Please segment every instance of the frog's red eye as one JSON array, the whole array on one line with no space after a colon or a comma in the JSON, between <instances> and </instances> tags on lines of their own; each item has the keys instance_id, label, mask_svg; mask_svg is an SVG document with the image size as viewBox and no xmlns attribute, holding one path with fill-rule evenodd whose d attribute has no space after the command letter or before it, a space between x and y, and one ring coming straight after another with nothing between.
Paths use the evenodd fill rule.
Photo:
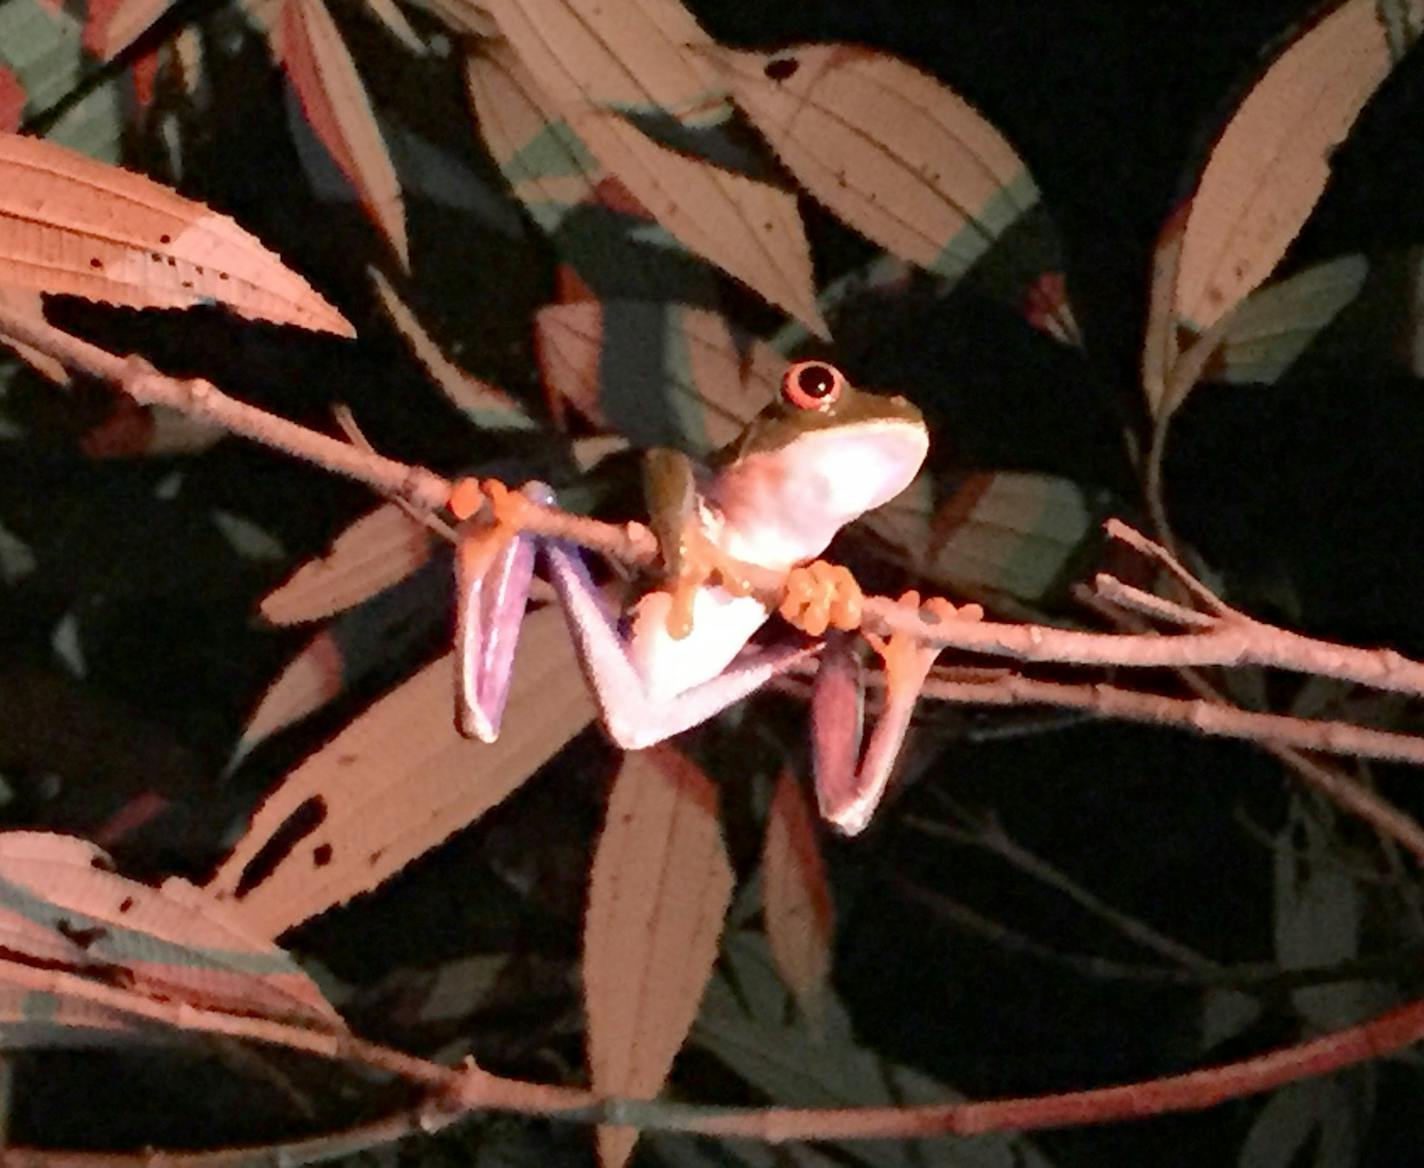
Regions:
<instances>
[{"instance_id":1,"label":"frog's red eye","mask_svg":"<svg viewBox=\"0 0 1424 1168\"><path fill-rule=\"evenodd\" d=\"M847 384L844 375L832 365L818 361L804 361L792 365L785 371L782 381L782 394L785 400L797 409L823 411L830 409L840 398Z\"/></svg>"}]
</instances>

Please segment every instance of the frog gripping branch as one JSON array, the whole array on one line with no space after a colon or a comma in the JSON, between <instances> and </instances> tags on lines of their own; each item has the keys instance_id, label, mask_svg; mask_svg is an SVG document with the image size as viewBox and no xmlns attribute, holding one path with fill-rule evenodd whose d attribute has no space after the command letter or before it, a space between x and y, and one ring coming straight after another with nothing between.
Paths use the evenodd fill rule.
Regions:
<instances>
[{"instance_id":1,"label":"frog gripping branch","mask_svg":"<svg viewBox=\"0 0 1424 1168\"><path fill-rule=\"evenodd\" d=\"M646 481L666 579L632 606L625 637L588 575L577 549L559 540L541 541L578 652L611 738L625 749L643 749L708 719L817 650L828 624L850 629L859 622L859 589L846 569L814 561L843 526L902 492L917 474L928 451L928 433L919 411L905 399L856 390L833 365L805 360L786 369L779 394L738 438L701 468L673 450L651 451ZM461 728L492 741L512 659L512 640L528 589L527 558L496 551L483 571L471 571L473 541L498 540L502 522L471 532L460 552L459 707ZM849 835L863 830L884 792L919 689L937 651L924 650L914 666L891 670L891 697L859 768L860 719L828 716L825 701L813 723L818 795L824 818ZM744 575L745 565L788 575L782 613L806 635L780 638L768 647L750 647L749 641L771 615ZM830 686L843 687L845 672L829 669ZM527 547L527 536L505 537L507 547ZM516 570L523 571L521 590L508 584ZM896 642L895 661L905 657L904 643Z\"/></svg>"}]
</instances>

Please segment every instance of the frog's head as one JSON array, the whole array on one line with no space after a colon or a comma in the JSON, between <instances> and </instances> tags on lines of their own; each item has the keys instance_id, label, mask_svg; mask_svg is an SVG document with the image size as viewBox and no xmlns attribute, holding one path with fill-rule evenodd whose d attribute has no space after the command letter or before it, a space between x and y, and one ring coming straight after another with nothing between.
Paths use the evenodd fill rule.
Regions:
<instances>
[{"instance_id":1,"label":"frog's head","mask_svg":"<svg viewBox=\"0 0 1424 1168\"><path fill-rule=\"evenodd\" d=\"M823 361L802 361L786 369L778 398L754 419L736 442L723 452L710 499L723 514L743 557L766 564L789 563L819 555L840 527L900 494L915 477L928 451L928 433L920 411L904 398L858 391L837 368Z\"/></svg>"}]
</instances>

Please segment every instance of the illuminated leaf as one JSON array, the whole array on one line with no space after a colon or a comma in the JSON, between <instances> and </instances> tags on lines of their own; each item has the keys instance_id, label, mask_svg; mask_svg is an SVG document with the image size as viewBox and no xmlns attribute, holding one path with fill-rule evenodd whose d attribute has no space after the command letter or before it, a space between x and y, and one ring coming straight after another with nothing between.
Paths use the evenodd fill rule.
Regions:
<instances>
[{"instance_id":1,"label":"illuminated leaf","mask_svg":"<svg viewBox=\"0 0 1424 1168\"><path fill-rule=\"evenodd\" d=\"M719 827L715 785L693 762L665 746L627 754L613 787L590 878L584 941L584 989L588 1023L588 1047L593 1089L601 1094L650 1099L658 1093L692 1024L714 963L734 880ZM632 1128L601 1127L597 1136L603 1168L620 1168L631 1152L638 1133Z\"/></svg>"},{"instance_id":2,"label":"illuminated leaf","mask_svg":"<svg viewBox=\"0 0 1424 1168\"><path fill-rule=\"evenodd\" d=\"M53 968L68 969L113 984L119 969L125 986L146 997L181 1001L205 1007L294 1021L326 1030L342 1030L342 1020L299 966L262 936L252 933L229 907L217 903L208 893L174 877L157 889L114 874L100 849L77 838L34 832L0 833L0 941L6 955Z\"/></svg>"},{"instance_id":3,"label":"illuminated leaf","mask_svg":"<svg viewBox=\"0 0 1424 1168\"><path fill-rule=\"evenodd\" d=\"M1379 18L1377 0L1348 0L1291 43L1247 94L1215 144L1189 208L1174 285L1174 313L1180 324L1199 333L1212 326L1270 274L1314 207L1330 174L1330 154L1349 132L1363 107L1393 68L1402 45L1392 44L1387 24ZM1408 6L1417 25L1424 6L1413 0Z\"/></svg>"},{"instance_id":4,"label":"illuminated leaf","mask_svg":"<svg viewBox=\"0 0 1424 1168\"><path fill-rule=\"evenodd\" d=\"M394 167L376 121L374 109L346 45L323 0L284 0L276 44L280 59L297 94L310 125L326 147L333 160L360 194L361 202L403 264L410 266L403 199Z\"/></svg>"},{"instance_id":5,"label":"illuminated leaf","mask_svg":"<svg viewBox=\"0 0 1424 1168\"><path fill-rule=\"evenodd\" d=\"M826 339L830 334L817 306L810 252L794 196L788 192L665 147L617 114L591 110L572 116L571 124L587 146L662 226L682 244L801 321L815 335Z\"/></svg>"},{"instance_id":6,"label":"illuminated leaf","mask_svg":"<svg viewBox=\"0 0 1424 1168\"><path fill-rule=\"evenodd\" d=\"M431 664L362 714L327 745L294 770L256 811L245 833L214 875L208 889L231 904L244 923L264 936L274 936L375 886L506 798L591 720L595 711L558 610L548 607L526 619L500 740L491 746L459 736L453 716L454 661L448 655Z\"/></svg>"},{"instance_id":7,"label":"illuminated leaf","mask_svg":"<svg viewBox=\"0 0 1424 1168\"><path fill-rule=\"evenodd\" d=\"M261 614L272 624L282 625L322 619L361 602L409 575L431 557L431 533L397 505L387 503L375 509L346 528L323 555L302 565L289 579L266 596L261 603Z\"/></svg>"},{"instance_id":8,"label":"illuminated leaf","mask_svg":"<svg viewBox=\"0 0 1424 1168\"><path fill-rule=\"evenodd\" d=\"M513 192L544 231L554 233L572 208L597 202L596 187L606 176L605 170L570 127L517 55L505 43L482 44L465 58L467 85L483 139Z\"/></svg>"},{"instance_id":9,"label":"illuminated leaf","mask_svg":"<svg viewBox=\"0 0 1424 1168\"><path fill-rule=\"evenodd\" d=\"M1047 475L1008 471L971 473L938 485L927 475L921 475L903 495L862 519L862 523L885 541L904 565L951 590L955 595L1000 604L1038 605L1058 599L1063 588L1076 579L1097 545L1101 524L1109 512L1109 500L1070 481Z\"/></svg>"},{"instance_id":10,"label":"illuminated leaf","mask_svg":"<svg viewBox=\"0 0 1424 1168\"><path fill-rule=\"evenodd\" d=\"M0 136L0 284L63 293L134 307L183 307L217 301L243 316L352 336L355 330L336 310L236 223L142 176L98 162L45 141L13 135Z\"/></svg>"},{"instance_id":11,"label":"illuminated leaf","mask_svg":"<svg viewBox=\"0 0 1424 1168\"><path fill-rule=\"evenodd\" d=\"M382 305L392 322L408 343L416 357L451 401L483 429L533 429L536 424L523 407L501 389L466 372L448 359L421 325L418 319L379 270L370 267L369 272Z\"/></svg>"},{"instance_id":12,"label":"illuminated leaf","mask_svg":"<svg viewBox=\"0 0 1424 1168\"><path fill-rule=\"evenodd\" d=\"M537 83L565 113L589 108L644 112L700 125L722 120L728 112L725 89L711 64L687 46L708 40L679 0L624 0L616 4L600 0L487 0L485 6Z\"/></svg>"},{"instance_id":13,"label":"illuminated leaf","mask_svg":"<svg viewBox=\"0 0 1424 1168\"><path fill-rule=\"evenodd\" d=\"M735 99L800 183L840 218L889 251L944 276L957 279L993 245L993 241L1039 202L1039 193L1024 164L994 128L952 91L903 61L879 51L844 45L799 45L773 53L725 51L716 58L726 64Z\"/></svg>"}]
</instances>

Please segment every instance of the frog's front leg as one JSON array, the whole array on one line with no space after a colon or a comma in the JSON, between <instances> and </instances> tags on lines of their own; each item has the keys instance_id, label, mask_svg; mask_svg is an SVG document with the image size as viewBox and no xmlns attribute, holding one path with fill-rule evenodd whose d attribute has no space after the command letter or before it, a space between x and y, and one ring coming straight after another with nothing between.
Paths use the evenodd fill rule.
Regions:
<instances>
[{"instance_id":1,"label":"frog's front leg","mask_svg":"<svg viewBox=\"0 0 1424 1168\"><path fill-rule=\"evenodd\" d=\"M856 835L866 827L882 799L900 753L921 688L940 650L902 632L885 639L865 635L885 663L886 689L882 710L862 756L860 751L863 695L859 660L851 637L843 635L831 638L821 656L812 699L812 749L816 791L822 816L846 835ZM978 604L956 608L944 598L933 598L923 606L941 619L981 620L984 612ZM919 594L910 591L901 598L901 604L920 609Z\"/></svg>"},{"instance_id":2,"label":"frog's front leg","mask_svg":"<svg viewBox=\"0 0 1424 1168\"><path fill-rule=\"evenodd\" d=\"M697 725L750 694L798 660L815 651L817 645L799 640L765 648L746 649L746 642L767 619L767 611L754 597L733 595L724 588L705 584L692 591L689 606L690 627L684 636L673 636L668 626L675 599L667 592L655 591L642 598L633 614L626 643L575 548L552 540L545 545L551 580L560 596L573 639L611 737L624 749L641 749Z\"/></svg>"}]
</instances>

